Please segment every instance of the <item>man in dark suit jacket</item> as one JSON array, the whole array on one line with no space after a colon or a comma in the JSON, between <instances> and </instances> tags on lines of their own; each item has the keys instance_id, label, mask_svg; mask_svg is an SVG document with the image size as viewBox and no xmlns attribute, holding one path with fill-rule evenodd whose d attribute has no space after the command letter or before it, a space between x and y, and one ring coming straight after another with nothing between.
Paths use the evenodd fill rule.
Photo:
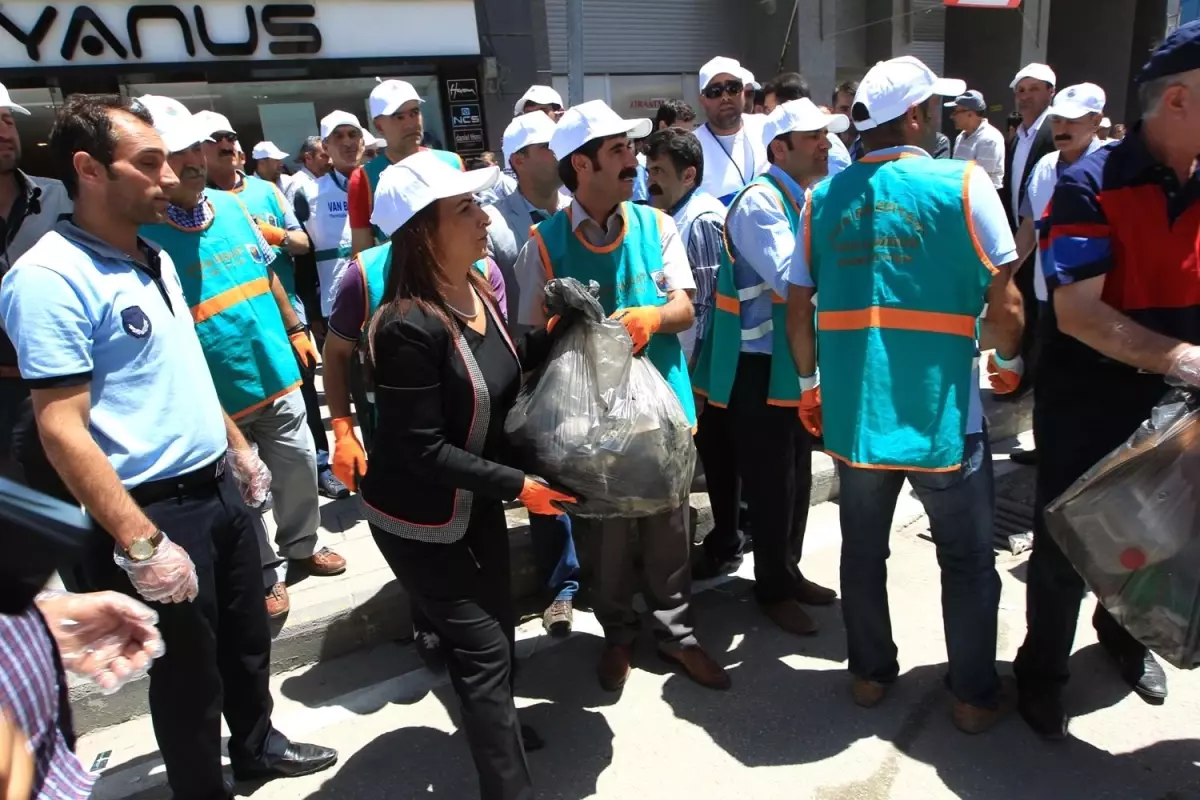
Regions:
<instances>
[{"instance_id":1,"label":"man in dark suit jacket","mask_svg":"<svg viewBox=\"0 0 1200 800\"><path fill-rule=\"evenodd\" d=\"M1020 225L1019 207L1026 195L1028 176L1043 156L1055 151L1052 128L1045 120L1055 92L1056 77L1052 69L1044 64L1032 63L1018 72L1012 83L1018 112L1022 118L1022 124L1007 144L1004 182L1000 194L1014 233ZM1034 259L1031 255L1016 273L1016 282L1024 299L1026 319L1021 351L1025 364L1024 378L1018 391L999 399L1019 399L1031 387L1036 369L1036 340L1038 327L1039 311L1033 280ZM1013 459L1021 463L1035 463L1034 451L1014 454Z\"/></svg>"}]
</instances>

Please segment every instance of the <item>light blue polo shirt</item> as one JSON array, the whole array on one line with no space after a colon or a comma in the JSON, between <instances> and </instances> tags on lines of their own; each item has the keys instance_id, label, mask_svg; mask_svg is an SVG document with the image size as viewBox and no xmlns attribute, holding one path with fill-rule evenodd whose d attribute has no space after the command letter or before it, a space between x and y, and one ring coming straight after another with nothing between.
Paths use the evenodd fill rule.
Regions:
<instances>
[{"instance_id":1,"label":"light blue polo shirt","mask_svg":"<svg viewBox=\"0 0 1200 800\"><path fill-rule=\"evenodd\" d=\"M154 480L178 476L215 461L227 448L224 418L174 265L167 254L141 239L146 262L138 265L132 257L76 227L71 221L61 222L18 260L0 284L0 322L15 345L22 375L33 389L91 385L90 432L127 489ZM160 280L152 277L157 264Z\"/></svg>"}]
</instances>

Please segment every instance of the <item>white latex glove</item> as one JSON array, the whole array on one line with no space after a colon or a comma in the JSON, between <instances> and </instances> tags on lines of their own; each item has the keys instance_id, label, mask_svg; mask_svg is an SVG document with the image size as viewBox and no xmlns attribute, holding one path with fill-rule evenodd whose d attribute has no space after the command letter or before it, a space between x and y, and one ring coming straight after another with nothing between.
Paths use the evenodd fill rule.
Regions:
<instances>
[{"instance_id":1,"label":"white latex glove","mask_svg":"<svg viewBox=\"0 0 1200 800\"><path fill-rule=\"evenodd\" d=\"M1194 387L1200 387L1200 346L1192 346L1182 352L1168 373L1167 377L1175 382Z\"/></svg>"},{"instance_id":2,"label":"white latex glove","mask_svg":"<svg viewBox=\"0 0 1200 800\"><path fill-rule=\"evenodd\" d=\"M226 455L227 466L231 469L245 503L252 508L259 508L265 503L271 486L271 473L253 449L245 450L229 450Z\"/></svg>"},{"instance_id":3,"label":"white latex glove","mask_svg":"<svg viewBox=\"0 0 1200 800\"><path fill-rule=\"evenodd\" d=\"M173 603L193 601L198 594L198 581L194 564L186 551L164 535L153 556L145 561L137 562L130 559L119 547L114 550L114 562L127 573L133 585L143 598L150 602Z\"/></svg>"}]
</instances>

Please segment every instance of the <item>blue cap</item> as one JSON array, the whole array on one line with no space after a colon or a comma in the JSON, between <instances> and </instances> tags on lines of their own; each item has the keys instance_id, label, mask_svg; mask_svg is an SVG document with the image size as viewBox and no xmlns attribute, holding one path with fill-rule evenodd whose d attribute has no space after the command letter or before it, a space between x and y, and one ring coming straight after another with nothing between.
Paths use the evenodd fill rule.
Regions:
<instances>
[{"instance_id":1,"label":"blue cap","mask_svg":"<svg viewBox=\"0 0 1200 800\"><path fill-rule=\"evenodd\" d=\"M1137 84L1143 84L1160 78L1200 69L1200 19L1181 26L1171 33L1152 54L1137 77Z\"/></svg>"}]
</instances>

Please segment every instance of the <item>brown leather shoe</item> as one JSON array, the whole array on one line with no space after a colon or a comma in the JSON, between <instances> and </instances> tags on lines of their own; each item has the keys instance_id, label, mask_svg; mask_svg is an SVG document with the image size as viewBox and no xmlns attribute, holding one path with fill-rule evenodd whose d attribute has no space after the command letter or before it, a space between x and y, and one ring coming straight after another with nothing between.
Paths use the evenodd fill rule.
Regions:
<instances>
[{"instance_id":1,"label":"brown leather shoe","mask_svg":"<svg viewBox=\"0 0 1200 800\"><path fill-rule=\"evenodd\" d=\"M728 690L731 686L731 680L725 669L708 655L700 646L692 645L673 652L659 651L660 657L668 663L682 667L687 675L694 681L704 687L717 690Z\"/></svg>"},{"instance_id":2,"label":"brown leather shoe","mask_svg":"<svg viewBox=\"0 0 1200 800\"><path fill-rule=\"evenodd\" d=\"M823 606L831 605L837 598L837 593L833 590L815 583L802 576L799 588L796 593L796 599L803 605Z\"/></svg>"},{"instance_id":3,"label":"brown leather shoe","mask_svg":"<svg viewBox=\"0 0 1200 800\"><path fill-rule=\"evenodd\" d=\"M598 676L601 687L606 691L615 692L620 690L624 685L631 671L632 645L607 644L602 654L598 667Z\"/></svg>"},{"instance_id":4,"label":"brown leather shoe","mask_svg":"<svg viewBox=\"0 0 1200 800\"><path fill-rule=\"evenodd\" d=\"M267 612L270 618L275 619L279 618L287 614L290 609L290 601L286 585L285 583L280 582L273 585L266 595L265 601Z\"/></svg>"},{"instance_id":5,"label":"brown leather shoe","mask_svg":"<svg viewBox=\"0 0 1200 800\"><path fill-rule=\"evenodd\" d=\"M819 626L809 615L796 600L786 600L782 602L762 605L763 612L777 625L786 632L802 636L814 635L818 632Z\"/></svg>"},{"instance_id":6,"label":"brown leather shoe","mask_svg":"<svg viewBox=\"0 0 1200 800\"><path fill-rule=\"evenodd\" d=\"M882 702L890 689L890 685L857 677L853 677L851 689L855 704L863 708L874 708Z\"/></svg>"},{"instance_id":7,"label":"brown leather shoe","mask_svg":"<svg viewBox=\"0 0 1200 800\"><path fill-rule=\"evenodd\" d=\"M1013 709L1016 695L1015 683L1007 677L1001 679L1000 694L997 707L992 709L976 707L961 701L954 701L953 722L958 729L966 734L973 735L984 733L990 729Z\"/></svg>"},{"instance_id":8,"label":"brown leather shoe","mask_svg":"<svg viewBox=\"0 0 1200 800\"><path fill-rule=\"evenodd\" d=\"M346 560L328 547L323 547L308 558L296 560L312 575L326 577L341 574L346 570Z\"/></svg>"}]
</instances>

